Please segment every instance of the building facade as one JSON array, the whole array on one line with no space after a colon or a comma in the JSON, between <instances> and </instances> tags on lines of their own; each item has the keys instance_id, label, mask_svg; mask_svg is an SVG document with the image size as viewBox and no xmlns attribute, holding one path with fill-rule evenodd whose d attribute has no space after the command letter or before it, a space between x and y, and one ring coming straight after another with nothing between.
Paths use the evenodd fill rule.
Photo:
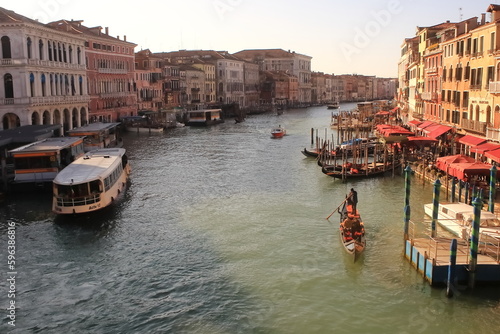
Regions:
<instances>
[{"instance_id":1,"label":"building facade","mask_svg":"<svg viewBox=\"0 0 500 334\"><path fill-rule=\"evenodd\" d=\"M88 89L90 97L89 114L90 122L102 121L111 122L119 120L121 116L132 116L137 114L137 100L134 88L135 55L134 50L136 44L127 41L125 36L121 39L110 36L108 28L97 27L86 27L81 20L75 21L59 20L48 24L62 31L66 31L85 39L85 63L87 67Z\"/></svg>"},{"instance_id":2,"label":"building facade","mask_svg":"<svg viewBox=\"0 0 500 334\"><path fill-rule=\"evenodd\" d=\"M14 12L0 8L0 38L1 42L0 67L0 116L2 120L2 126L4 130L26 125L53 124L62 124L64 131L86 124L89 118L87 84L87 77L84 60L85 39L27 18Z\"/></svg>"}]
</instances>

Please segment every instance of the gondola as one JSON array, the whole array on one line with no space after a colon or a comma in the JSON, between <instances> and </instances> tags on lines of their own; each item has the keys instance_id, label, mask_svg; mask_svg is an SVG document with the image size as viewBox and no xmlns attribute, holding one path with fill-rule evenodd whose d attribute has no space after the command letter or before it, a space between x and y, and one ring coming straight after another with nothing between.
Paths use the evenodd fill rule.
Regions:
<instances>
[{"instance_id":1,"label":"gondola","mask_svg":"<svg viewBox=\"0 0 500 334\"><path fill-rule=\"evenodd\" d=\"M341 168L330 168L322 167L322 171L325 175L341 179L345 179L368 178L372 177L383 176L387 172L399 167L401 163L396 162L393 164L388 162L385 166L383 163L376 163L374 167L373 163L358 165L357 168L351 168L342 170Z\"/></svg>"},{"instance_id":2,"label":"gondola","mask_svg":"<svg viewBox=\"0 0 500 334\"><path fill-rule=\"evenodd\" d=\"M344 248L354 262L358 259L363 252L366 246L366 242L364 224L357 209L355 213L352 212L352 205L347 201L345 201L341 210L339 210L340 217L339 232L341 242Z\"/></svg>"}]
</instances>

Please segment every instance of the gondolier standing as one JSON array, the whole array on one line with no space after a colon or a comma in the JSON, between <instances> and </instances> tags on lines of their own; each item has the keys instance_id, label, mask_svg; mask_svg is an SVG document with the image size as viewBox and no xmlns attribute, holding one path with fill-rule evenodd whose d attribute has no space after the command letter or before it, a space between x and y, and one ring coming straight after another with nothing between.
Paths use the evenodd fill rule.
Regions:
<instances>
[{"instance_id":1,"label":"gondolier standing","mask_svg":"<svg viewBox=\"0 0 500 334\"><path fill-rule=\"evenodd\" d=\"M358 200L357 193L352 187L351 190L348 196L348 201L351 205L352 209L352 213L355 214L356 214L356 208Z\"/></svg>"}]
</instances>

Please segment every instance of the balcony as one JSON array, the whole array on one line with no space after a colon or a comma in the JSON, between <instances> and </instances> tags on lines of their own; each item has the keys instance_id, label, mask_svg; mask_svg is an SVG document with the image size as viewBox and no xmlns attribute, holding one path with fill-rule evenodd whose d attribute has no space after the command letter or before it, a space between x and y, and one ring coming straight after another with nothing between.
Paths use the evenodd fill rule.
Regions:
<instances>
[{"instance_id":1,"label":"balcony","mask_svg":"<svg viewBox=\"0 0 500 334\"><path fill-rule=\"evenodd\" d=\"M79 64L60 62L52 61L48 60L30 59L25 58L23 59L0 59L0 66L32 66L44 67L53 68L67 69L76 70L86 70L86 66L83 64Z\"/></svg>"},{"instance_id":2,"label":"balcony","mask_svg":"<svg viewBox=\"0 0 500 334\"><path fill-rule=\"evenodd\" d=\"M26 105L37 106L57 104L70 103L87 103L90 101L90 97L87 95L71 95L67 96L59 96L37 97L9 98L0 98L0 105Z\"/></svg>"},{"instance_id":3,"label":"balcony","mask_svg":"<svg viewBox=\"0 0 500 334\"><path fill-rule=\"evenodd\" d=\"M491 127L487 127L486 131L486 135L485 137L489 140L500 142L500 129Z\"/></svg>"},{"instance_id":4,"label":"balcony","mask_svg":"<svg viewBox=\"0 0 500 334\"><path fill-rule=\"evenodd\" d=\"M489 84L488 91L493 94L500 94L500 81L495 81L497 82L490 82Z\"/></svg>"},{"instance_id":5,"label":"balcony","mask_svg":"<svg viewBox=\"0 0 500 334\"><path fill-rule=\"evenodd\" d=\"M102 68L98 68L98 73L111 74L127 74L130 72L126 69L120 69Z\"/></svg>"},{"instance_id":6,"label":"balcony","mask_svg":"<svg viewBox=\"0 0 500 334\"><path fill-rule=\"evenodd\" d=\"M473 132L483 135L486 135L486 131L487 123L473 120L463 119L460 124L462 129Z\"/></svg>"}]
</instances>

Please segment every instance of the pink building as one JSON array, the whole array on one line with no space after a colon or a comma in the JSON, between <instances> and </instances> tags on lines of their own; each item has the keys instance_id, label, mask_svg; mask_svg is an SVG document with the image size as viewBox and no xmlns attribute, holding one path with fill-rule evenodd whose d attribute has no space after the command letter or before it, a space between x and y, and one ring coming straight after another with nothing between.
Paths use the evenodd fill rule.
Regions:
<instances>
[{"instance_id":1,"label":"pink building","mask_svg":"<svg viewBox=\"0 0 500 334\"><path fill-rule=\"evenodd\" d=\"M90 96L89 111L89 121L94 122L98 121L111 122L119 120L121 116L132 116L137 114L137 102L134 84L134 50L136 44L126 41L126 35L123 40L110 36L106 26L104 34L100 26L90 28L82 25L82 20L75 21L60 20L48 24L64 31L79 35L85 39L85 59L87 68L88 92Z\"/></svg>"}]
</instances>

